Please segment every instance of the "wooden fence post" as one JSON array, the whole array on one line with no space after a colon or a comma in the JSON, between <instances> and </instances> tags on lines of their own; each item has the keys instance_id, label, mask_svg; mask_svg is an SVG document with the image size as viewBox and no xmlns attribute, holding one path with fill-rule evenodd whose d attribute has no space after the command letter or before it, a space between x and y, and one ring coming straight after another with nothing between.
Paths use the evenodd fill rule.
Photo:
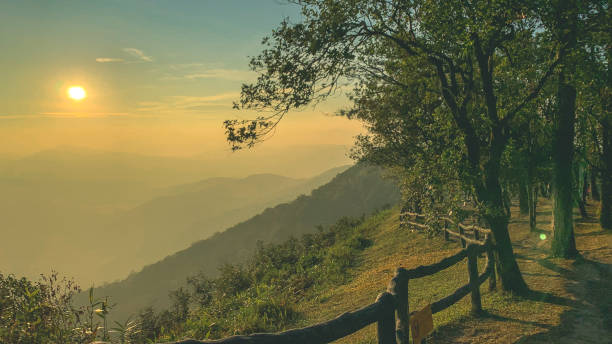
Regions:
<instances>
[{"instance_id":1,"label":"wooden fence post","mask_svg":"<svg viewBox=\"0 0 612 344\"><path fill-rule=\"evenodd\" d=\"M395 330L397 342L400 344L409 344L409 309L408 286L409 279L400 273L399 267L389 285L388 290L395 298L396 310L396 325Z\"/></svg>"},{"instance_id":2,"label":"wooden fence post","mask_svg":"<svg viewBox=\"0 0 612 344\"><path fill-rule=\"evenodd\" d=\"M393 295L387 292L379 294L376 300L378 302L382 302L381 310L377 324L377 328L378 344L396 344L395 321L395 301Z\"/></svg>"},{"instance_id":3,"label":"wooden fence post","mask_svg":"<svg viewBox=\"0 0 612 344\"><path fill-rule=\"evenodd\" d=\"M464 238L463 237L465 234L464 228L459 224L457 224L458 230L459 230L459 234L461 235L460 239L462 247L465 248L466 246L466 242Z\"/></svg>"},{"instance_id":4,"label":"wooden fence post","mask_svg":"<svg viewBox=\"0 0 612 344\"><path fill-rule=\"evenodd\" d=\"M478 257L477 252L478 246L471 244L468 247L468 266L469 282L471 293L471 304L472 302L471 310L473 314L480 314L482 310L480 291L480 286L478 282L478 272L477 261Z\"/></svg>"},{"instance_id":5,"label":"wooden fence post","mask_svg":"<svg viewBox=\"0 0 612 344\"><path fill-rule=\"evenodd\" d=\"M496 290L496 276L495 263L493 251L493 245L492 240L490 235L487 235L486 239L487 249L487 261L488 261L487 265L489 265L490 263L491 269L491 273L489 277L489 290L491 291Z\"/></svg>"},{"instance_id":6,"label":"wooden fence post","mask_svg":"<svg viewBox=\"0 0 612 344\"><path fill-rule=\"evenodd\" d=\"M479 233L480 235L479 229L478 231L475 227L474 229L474 239L476 240L480 240L480 238Z\"/></svg>"},{"instance_id":7,"label":"wooden fence post","mask_svg":"<svg viewBox=\"0 0 612 344\"><path fill-rule=\"evenodd\" d=\"M449 240L448 226L448 222L445 220L443 220L444 224L443 227L444 233L444 237L445 241L449 241L450 239Z\"/></svg>"}]
</instances>

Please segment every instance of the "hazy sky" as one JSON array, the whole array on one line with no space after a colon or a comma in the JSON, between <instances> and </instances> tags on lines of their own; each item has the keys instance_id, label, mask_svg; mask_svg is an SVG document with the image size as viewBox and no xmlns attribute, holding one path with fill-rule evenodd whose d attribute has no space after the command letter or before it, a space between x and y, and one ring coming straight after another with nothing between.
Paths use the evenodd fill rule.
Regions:
<instances>
[{"instance_id":1,"label":"hazy sky","mask_svg":"<svg viewBox=\"0 0 612 344\"><path fill-rule=\"evenodd\" d=\"M64 145L165 155L190 155L227 149L221 124L225 118L247 118L253 115L230 109L232 102L238 99L241 83L253 79L254 75L248 71L248 60L261 50L260 42L285 16L299 21L299 10L296 6L273 0L193 0L153 1L149 0L49 1L0 1L0 69L2 77L0 84L0 154L22 154ZM339 96L327 103L292 115L280 127L276 135L267 145L326 143L351 145L353 136L360 130L360 124L327 116L344 103ZM67 88L76 85L83 86L88 96L79 102L67 97Z\"/></svg>"}]
</instances>

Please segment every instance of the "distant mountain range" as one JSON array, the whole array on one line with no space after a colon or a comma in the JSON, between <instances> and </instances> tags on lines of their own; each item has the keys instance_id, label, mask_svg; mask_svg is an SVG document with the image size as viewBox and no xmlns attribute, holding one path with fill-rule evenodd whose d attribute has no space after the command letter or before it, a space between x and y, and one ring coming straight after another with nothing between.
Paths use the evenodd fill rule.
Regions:
<instances>
[{"instance_id":1,"label":"distant mountain range","mask_svg":"<svg viewBox=\"0 0 612 344\"><path fill-rule=\"evenodd\" d=\"M165 191L166 195L156 198L130 210L118 214L103 229L106 237L114 239L105 245L112 245L114 254L106 255L101 252L99 262L103 263L98 269L98 273L109 275L117 272L118 267L128 269L127 261L131 270L155 261L186 247L196 241L206 238L215 233L247 219L269 207L292 200L303 194L308 194L315 188L328 182L339 173L345 170L350 166L344 166L332 169L310 179L295 179L269 174L254 175L244 178L215 178L170 188Z\"/></svg>"},{"instance_id":2,"label":"distant mountain range","mask_svg":"<svg viewBox=\"0 0 612 344\"><path fill-rule=\"evenodd\" d=\"M330 225L343 216L359 216L398 202L400 197L398 188L394 181L382 178L380 169L359 164L338 175L328 183L314 190L311 195L303 195L289 203L280 204L205 240L197 241L189 247L173 254L154 264L148 265L138 272L132 274L125 280L105 285L96 289L96 296L110 296L117 305L113 313L120 318L132 314L149 305L159 308L168 306L168 292L184 284L188 276L201 272L212 276L223 263L243 262L252 254L257 242L278 242L293 236L315 231L316 225ZM263 185L268 182L269 176L253 176ZM169 195L168 202L173 197ZM175 235L182 235L179 231ZM191 201L196 202L197 197Z\"/></svg>"},{"instance_id":3,"label":"distant mountain range","mask_svg":"<svg viewBox=\"0 0 612 344\"><path fill-rule=\"evenodd\" d=\"M327 182L343 168L323 172L331 166L347 164L343 146L317 145L310 147L290 147L263 152L241 152L237 155L221 154L191 158L156 157L129 153L106 152L66 147L40 152L22 158L6 157L0 160L0 226L3 239L0 243L0 272L35 278L54 269L64 275L73 276L83 285L119 279L196 241L251 217L268 207L291 200ZM277 175L277 171L291 172L292 178Z\"/></svg>"}]
</instances>

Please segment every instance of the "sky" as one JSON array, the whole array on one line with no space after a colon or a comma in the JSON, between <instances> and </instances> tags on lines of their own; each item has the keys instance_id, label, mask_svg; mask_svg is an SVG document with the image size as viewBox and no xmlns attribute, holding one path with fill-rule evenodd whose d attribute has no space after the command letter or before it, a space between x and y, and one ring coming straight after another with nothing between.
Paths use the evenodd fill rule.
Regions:
<instances>
[{"instance_id":1,"label":"sky","mask_svg":"<svg viewBox=\"0 0 612 344\"><path fill-rule=\"evenodd\" d=\"M253 81L256 75L248 70L249 56L256 56L262 49L261 40L286 17L299 22L299 8L279 0L160 0L36 1L0 1L0 150L0 155L22 155L59 146L70 146L161 155L193 156L204 153L227 152L222 125L223 120L234 118L252 118L254 114L231 109L232 102L238 100L241 83ZM291 114L283 122L274 136L263 145L284 146L291 144L332 144L351 145L354 136L362 130L358 123L329 115L347 103L343 95L337 95L326 103ZM67 88L78 85L85 89L87 97L79 102L67 96Z\"/></svg>"}]
</instances>

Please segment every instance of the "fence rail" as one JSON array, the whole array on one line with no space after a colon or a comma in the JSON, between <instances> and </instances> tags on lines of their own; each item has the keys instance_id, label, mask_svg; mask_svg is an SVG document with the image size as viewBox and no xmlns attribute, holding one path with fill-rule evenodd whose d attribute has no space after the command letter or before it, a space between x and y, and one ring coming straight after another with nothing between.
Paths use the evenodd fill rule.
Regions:
<instances>
[{"instance_id":1,"label":"fence rail","mask_svg":"<svg viewBox=\"0 0 612 344\"><path fill-rule=\"evenodd\" d=\"M379 294L375 302L355 311L345 313L332 320L307 327L276 333L262 333L240 336L234 336L217 340L184 340L167 344L275 344L279 343L312 344L328 343L352 334L373 323L377 323L378 344L409 344L409 319L414 313L409 311L409 281L438 273L468 258L467 266L469 282L457 289L451 294L431 304L432 314L438 313L456 303L468 294L471 294L471 312L477 314L482 312L480 285L489 279L489 290L496 288L494 263L489 229L471 225L456 224L450 218L439 218L443 221L444 236L447 241L451 235L460 239L463 249L452 256L447 257L436 263L409 269L399 267L388 285L387 291ZM426 217L415 213L402 213L402 216L407 215L413 217L415 222L401 218L401 222L422 229L430 227L415 221ZM480 255L486 252L486 266L482 274L478 274L477 261ZM474 238L466 236L465 231L473 232ZM451 231L449 225L458 228L458 232ZM484 234L484 240L479 240L480 234Z\"/></svg>"}]
</instances>

